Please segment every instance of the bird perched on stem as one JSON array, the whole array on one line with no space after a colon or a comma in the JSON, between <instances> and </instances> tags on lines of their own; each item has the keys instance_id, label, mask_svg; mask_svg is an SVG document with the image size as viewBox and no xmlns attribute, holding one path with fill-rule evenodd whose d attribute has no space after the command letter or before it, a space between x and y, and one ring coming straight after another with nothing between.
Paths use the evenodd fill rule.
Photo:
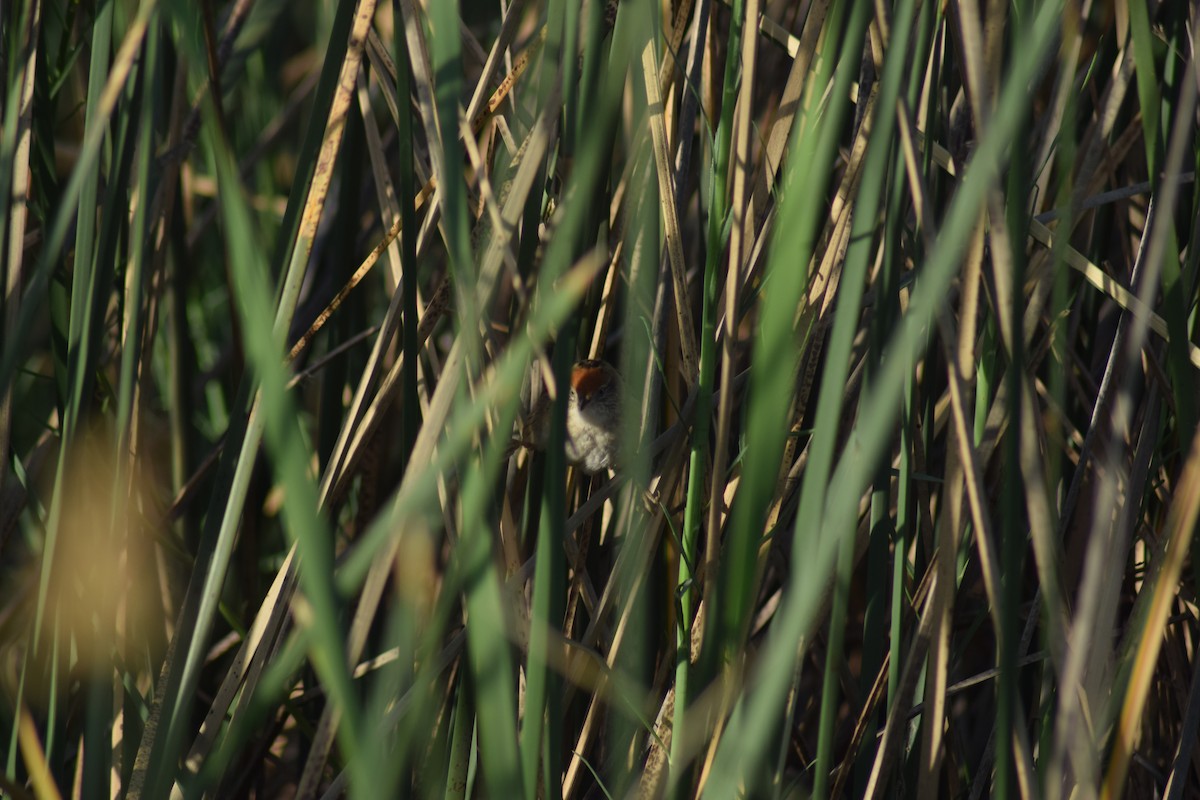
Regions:
<instances>
[{"instance_id":1,"label":"bird perched on stem","mask_svg":"<svg viewBox=\"0 0 1200 800\"><path fill-rule=\"evenodd\" d=\"M604 360L590 359L576 362L572 368L567 408L565 452L568 460L588 474L596 474L616 466L616 454L620 431L621 378L616 369ZM528 428L534 448L543 450L549 438L551 398L543 393L529 419Z\"/></svg>"}]
</instances>

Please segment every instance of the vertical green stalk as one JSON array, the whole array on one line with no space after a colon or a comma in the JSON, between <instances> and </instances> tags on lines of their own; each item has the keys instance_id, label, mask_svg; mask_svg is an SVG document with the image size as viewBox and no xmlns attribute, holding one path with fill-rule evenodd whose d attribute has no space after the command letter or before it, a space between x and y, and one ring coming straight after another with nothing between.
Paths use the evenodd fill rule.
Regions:
<instances>
[{"instance_id":1,"label":"vertical green stalk","mask_svg":"<svg viewBox=\"0 0 1200 800\"><path fill-rule=\"evenodd\" d=\"M137 366L142 363L143 353L141 347L144 330L143 310L146 258L146 247L152 234L148 211L152 194L151 170L154 153L154 129L156 117L159 83L158 65L161 30L156 24L148 32L145 52L138 75L139 86L137 102L130 105L138 111L136 151L136 192L137 202L129 238L131 251L126 282L127 292L124 305L126 319L117 387L116 473L113 498L124 496L127 478L128 438L136 390Z\"/></svg>"},{"instance_id":2,"label":"vertical green stalk","mask_svg":"<svg viewBox=\"0 0 1200 800\"><path fill-rule=\"evenodd\" d=\"M135 215L129 237L131 251L125 283L127 289L122 306L125 319L119 372L112 483L110 489L109 547L129 549L127 526L133 499L129 492L132 466L128 461L135 449L129 439L136 392L137 366L142 363L143 315L143 293L145 282L146 246L151 235L148 207L152 196L151 169L154 147L160 29L156 24L147 33L145 52L127 96L129 112L122 122L133 124L135 131L122 134L122 162L126 163L137 154ZM105 657L103 666L97 663L89 693L88 737L85 742L84 784L93 788L84 790L107 793L112 764L111 727L114 677L111 664ZM97 654L113 655L117 619L98 621L110 634L97 640ZM123 167L111 188L124 187ZM131 615L126 621L127 626L135 624ZM114 202L108 208L121 207Z\"/></svg>"},{"instance_id":3,"label":"vertical green stalk","mask_svg":"<svg viewBox=\"0 0 1200 800\"><path fill-rule=\"evenodd\" d=\"M829 345L828 358L820 389L810 465L805 476L800 512L807 520L808 537L817 539L842 532L821 530L823 504L858 502L828 483L845 386L869 263L874 248L876 221L884 200L894 130L896 126L894 113L908 56L908 41L914 21L914 0L901 0L895 14L892 37L885 55L875 118L867 123L873 125L863 168L863 176L853 217L839 299ZM818 754L814 769L814 798L826 798L833 755L834 722L846 618L849 586L854 566L855 536L851 533L841 536L826 656L818 737Z\"/></svg>"},{"instance_id":4,"label":"vertical green stalk","mask_svg":"<svg viewBox=\"0 0 1200 800\"><path fill-rule=\"evenodd\" d=\"M473 759L473 741L475 737L475 719L470 678L464 673L460 673L450 723L450 744L443 797L447 800L460 800L472 796L471 766Z\"/></svg>"},{"instance_id":5,"label":"vertical green stalk","mask_svg":"<svg viewBox=\"0 0 1200 800\"><path fill-rule=\"evenodd\" d=\"M867 555L867 594L863 625L863 647L859 686L861 697L867 697L881 662L886 640L886 613L889 590L887 579L887 561L891 544L895 539L897 524L891 519L891 464L881 463L873 482L870 510L869 541ZM884 222L884 261L877 284L875 310L871 320L871 343L873 359L864 381L864 391L868 391L894 323L899 314L899 285L903 264L893 255L901 252L899 236L904 183L900 175L892 175L889 183L888 208ZM870 748L862 748L856 761L855 778L857 782L864 782L870 770L872 752ZM877 722L871 719L863 741L872 741ZM893 147L893 164L899 164L897 148ZM903 550L896 550L895 559L903 561Z\"/></svg>"},{"instance_id":6,"label":"vertical green stalk","mask_svg":"<svg viewBox=\"0 0 1200 800\"><path fill-rule=\"evenodd\" d=\"M493 561L490 496L505 442L490 441L482 458L461 459L463 478L461 498L462 526L454 557L462 571L467 615L467 656L473 682L479 741L479 757L489 795L512 797L524 794L517 735L516 678L512 656L504 641L503 589ZM458 147L458 110L464 94L457 1L429 5L427 18L430 65L435 77L434 94L436 118L425 123L438 139L430 142L443 212L442 224L459 316L456 347L462 346L461 368L466 379L459 382L455 405L459 409L475 404L468 389L482 370L481 310L477 284L479 273L471 248L470 221L462 154ZM499 430L510 430L515 409L506 408L501 415Z\"/></svg>"},{"instance_id":7,"label":"vertical green stalk","mask_svg":"<svg viewBox=\"0 0 1200 800\"><path fill-rule=\"evenodd\" d=\"M743 27L745 14L744 0L734 0L727 43L720 120L716 131L713 154L711 193L708 202L701 318L699 375L694 389L696 401L687 475L687 490L678 566L677 613L675 656L675 700L673 726L680 734L672 738L672 764L682 761L681 745L686 724L687 706L693 699L689 680L691 643L697 593L694 588L693 566L700 563L698 548L701 521L706 515L705 490L709 483L706 476L717 348L715 318L720 267L725 248L725 222L730 210L728 179L734 115L739 90ZM710 608L710 626L716 633L717 649L708 653L721 663L732 657L736 648L737 631L742 629L746 616L742 607L722 601L715 606L722 611L714 617ZM754 565L730 564L724 574L741 566L743 584L733 591L748 596L753 581ZM714 666L707 657L700 665L697 679L701 686ZM673 779L677 790L687 791L681 775Z\"/></svg>"},{"instance_id":8,"label":"vertical green stalk","mask_svg":"<svg viewBox=\"0 0 1200 800\"><path fill-rule=\"evenodd\" d=\"M489 797L519 797L523 795L522 765L518 748L517 727L516 678L505 632L507 623L505 610L508 600L495 565L491 536L487 525L489 496L498 474L507 440L495 437L486 446L481 463L466 473L460 501L464 523L461 536L453 556L466 599L467 623L467 659L473 684L473 706L478 728L479 756ZM499 430L511 430L516 408L511 405L500 414Z\"/></svg>"},{"instance_id":9,"label":"vertical green stalk","mask_svg":"<svg viewBox=\"0 0 1200 800\"><path fill-rule=\"evenodd\" d=\"M67 354L65 372L58 378L66 393L60 398L62 417L60 450L43 551L43 565L40 573L31 657L38 653L61 519L65 468L76 434L84 398L90 394L91 374L90 338L84 334L92 329L95 309L90 292L95 289L92 279L97 200L99 195L100 159L98 153L101 127L107 128L107 117L97 120L100 92L94 89L88 93L85 129L98 144L91 158L80 162L71 182L78 187L76 221L74 270L70 299L69 326L66 332ZM113 24L114 2L100 4L93 24L89 86L102 87L109 68ZM39 300L32 290L24 310L28 311ZM52 752L52 741L48 735L46 743L46 753ZM0 375L0 386L8 381ZM47 250L53 251L54 238ZM43 271L43 264L39 263L38 273ZM66 237L63 229L61 241Z\"/></svg>"},{"instance_id":10,"label":"vertical green stalk","mask_svg":"<svg viewBox=\"0 0 1200 800\"><path fill-rule=\"evenodd\" d=\"M418 393L417 289L418 279L416 251L418 229L414 203L417 191L414 163L414 122L412 112L412 70L407 40L402 25L397 25L394 39L396 68L397 146L399 156L397 160L399 203L401 220L400 243L401 252L402 330L402 347L404 355L401 396L402 411L400 452L410 454L421 424L421 415ZM402 19L399 0L393 0L393 14L396 20Z\"/></svg>"},{"instance_id":11,"label":"vertical green stalk","mask_svg":"<svg viewBox=\"0 0 1200 800\"><path fill-rule=\"evenodd\" d=\"M528 655L526 703L521 740L522 774L525 796L531 800L538 795L539 781L543 786L544 795L552 800L562 796L561 679L548 669L549 630L561 631L565 610L566 568L563 544L567 512L565 448L553 444L546 451L540 497L531 616L532 622ZM558 84L563 94L563 136L559 158L568 159L573 152L573 108L575 63L573 55L577 38L578 15L559 4L551 4L547 21L547 39L542 52L543 70L538 89L539 107ZM554 443L566 441L566 392L574 359L577 326L572 319L563 327L555 346L552 365L559 392L552 409L549 441ZM537 225L541 215L542 201L541 192L531 192L525 245L535 245ZM545 270L541 279L553 279Z\"/></svg>"},{"instance_id":12,"label":"vertical green stalk","mask_svg":"<svg viewBox=\"0 0 1200 800\"><path fill-rule=\"evenodd\" d=\"M565 610L566 574L563 540L566 517L566 461L564 447L548 447L546 453L545 480L541 501L533 588L525 716L521 744L522 762L525 796L531 799L538 796L538 762L543 753L544 796L551 799L561 797L561 739L551 734L561 732L561 680L549 672L547 660L550 630L561 630ZM560 335L553 357L554 372L561 388L568 385L575 345L574 326L568 325ZM551 419L549 442L566 441L566 392L560 390Z\"/></svg>"},{"instance_id":13,"label":"vertical green stalk","mask_svg":"<svg viewBox=\"0 0 1200 800\"><path fill-rule=\"evenodd\" d=\"M472 252L463 160L451 145L458 141L458 110L463 94L463 80L461 60L461 42L458 30L458 2L451 1L432 4L428 12L430 58L435 80L436 127L442 140L429 143L430 148L441 152L441 157L434 159L443 211L443 226L451 271L455 281L468 351L467 364L474 362L474 351L478 344L475 283L475 264Z\"/></svg>"},{"instance_id":14,"label":"vertical green stalk","mask_svg":"<svg viewBox=\"0 0 1200 800\"><path fill-rule=\"evenodd\" d=\"M1160 87L1175 76L1174 85L1178 87L1178 59L1172 57L1174 53L1187 52L1186 36L1180 36L1182 25L1168 25L1167 32L1176 34L1170 40L1161 78L1155 62L1155 48L1150 27L1149 12L1145 4L1134 3L1129 6L1129 16L1149 178L1155 194L1159 193L1162 178L1173 179L1159 174L1165 159L1165 139L1171 126L1163 121L1173 119L1173 98L1160 93ZM1167 368L1175 404L1178 441L1186 445L1191 439L1197 424L1196 381L1188 350L1189 335L1188 331L1189 297L1185 295L1186 281L1182 280L1178 240L1171 219L1174 209L1160 209L1167 212L1160 217L1167 226L1166 250L1161 261L1163 302L1163 315L1168 325Z\"/></svg>"},{"instance_id":15,"label":"vertical green stalk","mask_svg":"<svg viewBox=\"0 0 1200 800\"><path fill-rule=\"evenodd\" d=\"M526 701L521 732L521 772L525 797L534 800L540 782L550 800L562 795L562 701L561 680L548 668L547 655L551 630L562 631L566 588L566 572L562 545L566 524L566 458L562 447L551 446L546 450L545 469L533 477L534 491L529 493L530 503L538 503L538 533L535 558L528 659L526 663ZM570 84L559 67L563 64L566 17L571 16L561 4L551 4L546 23L546 42L542 51L538 90L539 107L557 86L562 86L565 104ZM528 266L538 245L536 231L541 220L542 192L530 191L521 246L522 266ZM553 373L561 388L568 379L575 352L575 325L567 324L554 350ZM560 388L558 402L553 404L548 439L554 443L566 440L565 392ZM541 174L534 186L545 184Z\"/></svg>"},{"instance_id":16,"label":"vertical green stalk","mask_svg":"<svg viewBox=\"0 0 1200 800\"><path fill-rule=\"evenodd\" d=\"M277 478L289 496L282 508L283 524L304 563L298 573L307 612L300 621L313 632L308 657L329 699L344 717L337 736L351 775L351 796L369 797L376 768L374 754L365 746L362 710L353 687L343 648L344 636L340 626L341 604L333 580L333 539L318 511L316 485L308 471L310 452L291 396L287 390L287 369L283 359L285 331L274 323L271 312L272 300L265 259L259 252L232 155L217 126L211 99L206 110L207 141L222 193L222 208L229 258L240 266L232 271L238 315L245 330L248 356L261 384L265 440Z\"/></svg>"},{"instance_id":17,"label":"vertical green stalk","mask_svg":"<svg viewBox=\"0 0 1200 800\"><path fill-rule=\"evenodd\" d=\"M833 583L833 593L822 680L821 704L818 725L818 746L817 757L813 765L814 780L812 797L819 799L828 797L833 760L834 723L839 705L838 687L842 663L850 583L854 568L855 545L854 536L844 536L838 546L837 565Z\"/></svg>"},{"instance_id":18,"label":"vertical green stalk","mask_svg":"<svg viewBox=\"0 0 1200 800\"><path fill-rule=\"evenodd\" d=\"M87 252L91 252L94 224L89 233L79 226L90 225L80 212L84 206L79 200L87 193L96 198L100 151L108 135L110 115L116 102L116 95L101 97L100 88L130 65L129 59L109 65L107 55L111 48L112 23L110 6L107 2L99 8L93 26L93 56L89 72L89 86L96 87L96 91L89 92L83 141L75 168L56 204L51 219L46 220L47 234L36 264L28 278L16 328L18 335L4 340L0 362L0 386L8 385L26 355L23 351L40 315L44 313L43 302L49 297L54 315L55 335L64 341L61 309L52 307L65 301L59 292L52 290L52 276L74 224L76 253L81 253L80 232L88 233ZM157 5L156 0L144 0L128 30L120 55L127 55L135 50ZM66 369L58 361L66 361L57 341L55 348L56 370L61 404L67 405ZM96 48L100 48L106 56L98 59ZM87 213L95 214L94 204Z\"/></svg>"},{"instance_id":19,"label":"vertical green stalk","mask_svg":"<svg viewBox=\"0 0 1200 800\"><path fill-rule=\"evenodd\" d=\"M900 450L895 534L893 552L893 566L891 583L889 641L888 706L897 701L903 656L903 620L907 599L906 587L908 582L907 555L915 528L916 516L915 491L913 476L914 432L916 420L913 376L906 376L903 400L903 409L900 422Z\"/></svg>"},{"instance_id":20,"label":"vertical green stalk","mask_svg":"<svg viewBox=\"0 0 1200 800\"><path fill-rule=\"evenodd\" d=\"M1023 478L1020 468L1020 442L1024 426L1035 421L1022 419L1021 400L1025 382L1023 319L1024 305L1017 299L1024 296L1025 254L1028 226L1028 202L1031 170L1025 144L1028 132L1018 129L1009 160L1005 211L1012 258L1009 292L1013 300L1011 307L998 309L998 313L1007 316L1012 337L1007 376L1009 428L1004 444L1005 473L1002 488L1004 503L1001 566L1002 637L999 649L998 704L996 726L997 777L996 790L999 796L1011 796L1017 792L1012 742L1019 701L1018 673L1021 591L1024 553L1027 543L1027 526L1025 522Z\"/></svg>"},{"instance_id":21,"label":"vertical green stalk","mask_svg":"<svg viewBox=\"0 0 1200 800\"><path fill-rule=\"evenodd\" d=\"M913 406L912 379L908 376L902 401L904 406L899 423L899 470L894 519L890 516L889 491L891 478L889 465L881 464L877 473L871 511L871 539L868 552L867 579L870 594L864 620L863 637L864 648L860 690L862 698L867 696L886 649L890 650L888 677L888 698L895 697L901 667L907 555L913 508L912 462ZM902 174L892 175L884 232L884 266L877 292L879 306L872 323L873 347L877 357L864 385L864 391L868 391L900 310L901 274L905 265L893 255L902 252L901 225L905 212L905 183ZM913 109L918 101L935 21L934 4L924 3L920 9L905 92L906 109ZM874 748L864 747L860 752L855 767L855 787L865 787L874 756ZM877 718L869 721L863 741L873 741L877 727ZM893 156L896 171L902 169L899 147L894 145ZM893 547L889 582L887 563L889 545ZM922 239L914 236L913 250L920 252Z\"/></svg>"},{"instance_id":22,"label":"vertical green stalk","mask_svg":"<svg viewBox=\"0 0 1200 800\"><path fill-rule=\"evenodd\" d=\"M1019 700L1017 686L1021 575L1026 538L1022 510L1022 489L1020 473L1015 467L1019 462L1019 439L1022 420L1020 405L1021 371L1018 363L1009 363L1007 379L1009 428L1003 449L1005 463L1009 465L1002 482L1002 500L1004 507L1002 518L1001 569L1001 601L1002 633L999 650L997 686L997 710L995 734L996 750L996 797L1014 796L1017 790L1012 739L1017 704ZM1015 332L1020 330L1020 316L1015 303L1013 308L1000 310L1016 320ZM1019 352L1021 348L1019 335L1014 338L1014 351Z\"/></svg>"},{"instance_id":23,"label":"vertical green stalk","mask_svg":"<svg viewBox=\"0 0 1200 800\"><path fill-rule=\"evenodd\" d=\"M109 175L102 224L86 300L73 291L72 307L87 306L79 357L87 373L76 372L76 386L91 394L93 362L99 350L96 342L101 336L102 317L114 276L120 233L126 226L124 215L113 210L128 207L129 196L128 183L139 117L131 112L119 115L118 133L114 141L114 164ZM113 700L113 650L117 619L94 619L91 630L73 632L78 640L92 639L93 656L88 683L82 784L85 788L85 796L107 796L111 766L111 719ZM104 549L121 547L118 528L125 494L111 485L110 516L95 534L102 538ZM137 109L139 93L144 95L147 78L143 64L137 71L123 96L128 110ZM75 423L82 428L83 399L80 395ZM128 424L129 405L121 410L124 414L118 425ZM123 473L120 454L115 465L117 478ZM102 507L104 500L99 496L98 487L89 487ZM132 395L132 377L130 373L128 389L129 400ZM147 202L144 196L139 199L139 206Z\"/></svg>"},{"instance_id":24,"label":"vertical green stalk","mask_svg":"<svg viewBox=\"0 0 1200 800\"><path fill-rule=\"evenodd\" d=\"M622 469L628 482L618 507L627 510L622 547L642 551L651 523L651 518L641 501L650 476L650 456L640 428L642 403L647 384L646 369L654 345L650 321L643 316L642 309L653 308L658 267L661 263L658 252L651 248L633 246L638 242L660 242L661 228L658 210L661 206L657 182L647 170L645 192L641 201L646 209L636 215L636 222L626 233L626 252L630 254L628 266L628 299L625 309L625 331L637 331L638 335L624 337L620 362L624 378L623 419L620 452L625 453ZM666 648L667 636L654 629L654 621L667 617L652 607L654 593L645 587L633 598L625 585L633 581L623 577L631 571L622 571L622 592L635 607L630 614L630 647L623 647L618 667L626 675L634 676L645 685L651 685L654 678L646 676L654 667L654 653L647 653L646 643L661 641ZM661 584L653 583L655 590Z\"/></svg>"},{"instance_id":25,"label":"vertical green stalk","mask_svg":"<svg viewBox=\"0 0 1200 800\"><path fill-rule=\"evenodd\" d=\"M619 447L623 485L616 501L618 565L631 553L651 553L647 543L654 525L642 499L650 477L650 455L642 429L643 400L647 386L646 365L651 362L654 340L646 310L654 307L654 292L661 263L662 199L649 137L643 137L627 171L631 185L621 233L624 243L621 273L626 285L623 313L625 335L621 338L618 364L623 376L622 408ZM629 622L612 666L615 674L624 680L609 683L621 706L614 706L606 739L612 756L607 765L592 763L600 770L599 787L612 796L627 796L637 792L637 782L641 776L639 758L650 723L638 713L646 708L637 697L629 697L629 685L652 686L657 667L653 643L667 643L670 633L656 626L667 618L657 593L662 578L645 575L652 567L644 562L633 569L615 569L609 578L611 590L619 599L613 612ZM642 0L621 5L613 32L613 53L626 53L636 119L651 112L642 66L646 50L662 40L656 4ZM580 97L588 96L586 87L598 78L600 64L591 63L585 51ZM594 40L601 34L602 22L600 4L592 4L587 39ZM605 238L607 221L597 218L590 228ZM652 427L656 411L652 406L646 410ZM610 83L610 94L618 85L615 80Z\"/></svg>"},{"instance_id":26,"label":"vertical green stalk","mask_svg":"<svg viewBox=\"0 0 1200 800\"><path fill-rule=\"evenodd\" d=\"M772 636L760 653L754 688L742 702L744 725L730 723L719 747L705 792L710 797L732 796L742 775L753 774L754 760L762 752L791 677L788 667L796 658L796 641L811 631L825 583L818 578L830 569L836 557L835 542L855 531L859 493L869 484L877 461L889 449L900 408L896 401L906 375L915 367L932 322L946 300L948 288L959 270L972 225L997 177L1020 122L1019 110L1028 105L1028 85L1042 74L1046 55L1056 37L1062 3L1049 1L1024 18L1021 32L1028 57L1011 62L993 122L979 143L948 210L938 240L923 269L923 279L914 290L905 315L892 339L875 390L862 399L852 438L853 446L841 459L831 483L839 488L839 498L825 508L822 536L813 546L793 548L793 577L774 619ZM796 529L811 542L812 518L819 518L826 492L821 492L807 505L803 494ZM829 102L836 102L839 95L836 85ZM849 269L842 285L852 285ZM831 347L829 364L837 363ZM854 298L844 295L839 302L846 303ZM795 260L795 251L789 251L789 261ZM822 419L818 408L818 434ZM769 296L764 308L772 307Z\"/></svg>"},{"instance_id":27,"label":"vertical green stalk","mask_svg":"<svg viewBox=\"0 0 1200 800\"><path fill-rule=\"evenodd\" d=\"M741 46L745 13L743 0L734 0L727 46L720 121L715 135L712 190L708 205L705 266L702 300L699 377L695 389L696 403L688 470L688 485L683 527L679 577L681 619L679 627L676 659L677 667L676 726L680 725L680 711L685 709L679 696L678 682L682 672L686 698L688 653L693 612L693 599L691 565L699 563L698 544L700 524L705 514L704 490L708 485L705 476L712 411L712 394L716 359L715 322L718 282L725 241L725 222L729 212L728 179L734 113L740 84ZM734 556L721 574L729 576L737 584L727 588L728 596L716 605L720 610L716 620L720 646L718 657L719 664L732 657L747 617L746 608L752 590L754 567ZM747 533L757 540L757 532Z\"/></svg>"},{"instance_id":28,"label":"vertical green stalk","mask_svg":"<svg viewBox=\"0 0 1200 800\"><path fill-rule=\"evenodd\" d=\"M1053 265L1049 318L1052 322L1048 335L1050 339L1049 356L1050 368L1046 370L1048 392L1054 407L1068 409L1068 376L1072 368L1068 351L1071 346L1068 337L1071 304L1070 273L1066 266L1064 257L1070 236L1058 235L1050 256ZM1050 663L1040 667L1042 673L1037 697L1030 718L1037 724L1038 753L1052 754L1054 745L1056 696L1058 677ZM1075 164L1078 148L1077 132L1078 94L1068 90L1056 140L1055 160L1062 165ZM1072 511L1063 507L1070 481L1063 468L1063 449L1048 446L1046 454L1047 468L1047 487L1055 494L1060 515L1059 532L1060 537ZM1063 210L1063 219L1074 227L1077 212L1070 205L1076 189L1073 170L1064 169L1056 187L1056 207ZM1047 441L1066 440L1066 427L1057 415L1047 419ZM987 411L985 406L976 416L976 442L981 436ZM1038 763L1043 779L1051 758L1043 756ZM1064 55L1060 59L1060 69L1065 71L1071 68ZM1064 25L1082 24L1082 19L1076 23L1069 14ZM1044 169L1046 165L1036 164L1035 169ZM1067 30L1064 39L1075 32ZM985 345L981 352L989 352Z\"/></svg>"},{"instance_id":29,"label":"vertical green stalk","mask_svg":"<svg viewBox=\"0 0 1200 800\"><path fill-rule=\"evenodd\" d=\"M753 572L764 515L776 481L784 443L778 431L786 429L799 357L798 340L808 332L795 330L795 314L808 281L807 268L813 252L829 174L823 168L807 174L808 165L828 163L834 153L848 114L848 91L858 64L870 9L865 4L835 4L826 18L826 41L831 55L823 58L814 86L834 85L825 107L814 97L805 118L795 122L770 261L764 279L771 289L763 294L763 309L752 363L770 366L753 370L750 383L746 451L758 454L746 463L729 530L728 556L721 571L718 601L719 627L705 642L706 658L724 655L731 646L724 637L731 622L739 631L749 615L749 582L743 576ZM739 704L724 734L705 796L727 797L738 782L758 776L757 763L765 756L765 738L779 730L782 697L795 672L795 638L790 643L790 657L771 672L780 682L769 716L759 715L753 724L737 722L747 718ZM857 307L856 298L846 302Z\"/></svg>"},{"instance_id":30,"label":"vertical green stalk","mask_svg":"<svg viewBox=\"0 0 1200 800\"><path fill-rule=\"evenodd\" d=\"M259 387L254 375L247 375L239 384L223 451L218 463L211 498L169 658L155 695L162 698L163 708L156 728L148 727L138 753L148 768L142 780L150 797L166 791L165 783L173 776L174 766L184 733L183 726L193 696L239 525L266 424L263 413L249 414ZM276 294L277 304L272 311L273 332L281 336L290 326L312 246L311 238L301 235L302 214L317 171L317 163L342 64L346 56L356 4L339 4L330 31L326 56L297 162L294 186L272 256L270 274L284 276ZM181 0L169 4L177 27L194 26L194 7ZM205 63L205 55L191 42L192 47L186 54L191 64Z\"/></svg>"},{"instance_id":31,"label":"vertical green stalk","mask_svg":"<svg viewBox=\"0 0 1200 800\"><path fill-rule=\"evenodd\" d=\"M442 629L449 606L457 593L442 594L432 620L423 614L413 591L400 591L389 613L385 641L400 654L395 665L384 670L374 682L366 705L368 730L387 732L385 708L397 697L406 694L413 697L403 723L395 735L384 734L369 742L385 771L377 777L375 790L379 796L401 796L400 791L408 789L415 752L428 748L427 770L440 776L436 787L449 794L451 788L459 786L456 777L448 773L442 740L447 737L445 724L432 731L435 723L429 709L439 698L430 690L437 684L427 673L436 653L431 633ZM414 121L412 111L412 67L404 25L396 24L393 45L397 121L396 134L401 265L400 287L402 310L400 346L403 352L400 397L401 410L399 452L404 460L410 459L421 424L421 412L418 395L417 283L418 279L416 252L418 225L413 201L417 193L414 159ZM414 526L406 532L397 560L425 554L425 548L432 546L422 526ZM395 19L403 19L399 0L392 0ZM459 672L459 684L467 683L464 672ZM456 695L458 703L464 703L465 692ZM431 734L436 741L428 743L424 736ZM348 323L355 318L347 311L345 318ZM414 664L423 665L415 673Z\"/></svg>"}]
</instances>

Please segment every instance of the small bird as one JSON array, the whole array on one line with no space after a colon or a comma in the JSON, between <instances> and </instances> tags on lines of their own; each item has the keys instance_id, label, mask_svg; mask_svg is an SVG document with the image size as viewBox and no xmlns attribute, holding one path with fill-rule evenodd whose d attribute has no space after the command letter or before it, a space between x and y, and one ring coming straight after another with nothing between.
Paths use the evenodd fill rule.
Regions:
<instances>
[{"instance_id":1,"label":"small bird","mask_svg":"<svg viewBox=\"0 0 1200 800\"><path fill-rule=\"evenodd\" d=\"M599 360L584 360L573 364L567 414L567 432L566 453L568 460L577 465L587 474L595 474L615 466L620 430L621 379L616 369L606 362Z\"/></svg>"},{"instance_id":2,"label":"small bird","mask_svg":"<svg viewBox=\"0 0 1200 800\"><path fill-rule=\"evenodd\" d=\"M567 438L565 450L568 461L590 475L599 473L615 466L620 429L621 378L616 369L604 360L590 359L576 362L572 367L566 419ZM542 450L549 436L551 400L544 393L531 416L530 427L535 447Z\"/></svg>"}]
</instances>

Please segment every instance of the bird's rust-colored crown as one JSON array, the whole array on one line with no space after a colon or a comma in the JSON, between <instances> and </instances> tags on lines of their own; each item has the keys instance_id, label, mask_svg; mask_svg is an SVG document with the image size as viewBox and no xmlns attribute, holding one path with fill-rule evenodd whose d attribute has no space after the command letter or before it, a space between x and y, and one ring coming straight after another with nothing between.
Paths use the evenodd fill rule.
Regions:
<instances>
[{"instance_id":1,"label":"bird's rust-colored crown","mask_svg":"<svg viewBox=\"0 0 1200 800\"><path fill-rule=\"evenodd\" d=\"M591 396L603 386L608 379L605 369L607 365L603 362L598 360L585 360L576 363L572 368L571 385L580 397L586 398Z\"/></svg>"}]
</instances>

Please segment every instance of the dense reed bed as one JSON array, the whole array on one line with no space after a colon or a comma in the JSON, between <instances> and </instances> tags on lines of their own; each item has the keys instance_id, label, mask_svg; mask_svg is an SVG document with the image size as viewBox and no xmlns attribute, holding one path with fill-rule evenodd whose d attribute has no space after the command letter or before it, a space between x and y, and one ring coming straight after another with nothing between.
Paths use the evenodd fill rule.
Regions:
<instances>
[{"instance_id":1,"label":"dense reed bed","mask_svg":"<svg viewBox=\"0 0 1200 800\"><path fill-rule=\"evenodd\" d=\"M1189 554L1200 508L1197 126L1196 16L1188 3L948 0L309 1L17 0L0 6L0 218L3 288L0 364L0 792L15 797L1078 797L1186 797L1200 794L1197 569ZM622 373L618 469L589 477L564 452L571 364L605 358ZM527 417L543 395L552 398L548 445L534 450Z\"/></svg>"}]
</instances>

